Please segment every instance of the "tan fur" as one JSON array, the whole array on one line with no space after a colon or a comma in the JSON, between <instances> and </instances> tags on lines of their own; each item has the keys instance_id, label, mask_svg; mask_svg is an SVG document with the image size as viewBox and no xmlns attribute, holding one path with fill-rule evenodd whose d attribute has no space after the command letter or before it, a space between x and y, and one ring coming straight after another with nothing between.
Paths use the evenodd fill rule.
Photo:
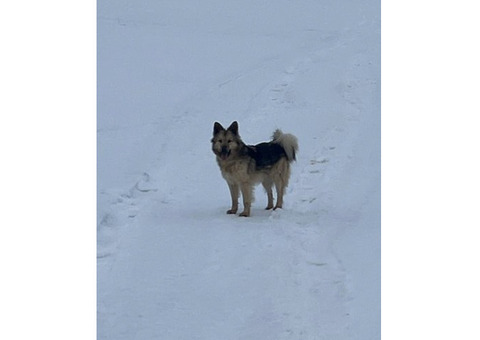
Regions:
<instances>
[{"instance_id":1,"label":"tan fur","mask_svg":"<svg viewBox=\"0 0 480 340\"><path fill-rule=\"evenodd\" d=\"M244 209L240 216L248 217L251 213L251 205L254 199L253 194L254 185L261 183L266 191L268 200L266 209L272 209L282 208L283 204L283 196L289 180L290 174L290 164L295 158L295 153L298 149L297 139L292 135L287 135L283 138L281 146L285 150L285 154L280 159L270 166L258 168L255 160L248 151L250 146L246 146L241 139L238 133L238 125L235 121L226 131L220 124L215 123L214 130L214 135L212 141L212 150L215 155L223 177L226 181L230 190L232 203L231 209L227 210L227 214L236 214L238 210L238 198L242 192ZM274 185L276 189L277 200L275 207L274 206L272 189ZM282 138L280 132L274 137Z\"/></svg>"}]
</instances>

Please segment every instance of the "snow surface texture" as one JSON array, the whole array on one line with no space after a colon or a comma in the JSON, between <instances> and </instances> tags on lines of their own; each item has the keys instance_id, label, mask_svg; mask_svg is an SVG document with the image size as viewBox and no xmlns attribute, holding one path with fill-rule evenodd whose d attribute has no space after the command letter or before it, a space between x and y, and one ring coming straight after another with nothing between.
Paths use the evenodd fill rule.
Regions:
<instances>
[{"instance_id":1,"label":"snow surface texture","mask_svg":"<svg viewBox=\"0 0 480 340\"><path fill-rule=\"evenodd\" d=\"M227 1L223 0L129 1L98 1L98 339L380 339L380 1L286 1ZM236 119L239 123L240 133L246 143L253 144L268 140L275 128L297 135L300 147L282 210L265 211L266 195L258 186L250 219L225 214L230 205L230 195L210 148L214 120L227 126Z\"/></svg>"}]
</instances>

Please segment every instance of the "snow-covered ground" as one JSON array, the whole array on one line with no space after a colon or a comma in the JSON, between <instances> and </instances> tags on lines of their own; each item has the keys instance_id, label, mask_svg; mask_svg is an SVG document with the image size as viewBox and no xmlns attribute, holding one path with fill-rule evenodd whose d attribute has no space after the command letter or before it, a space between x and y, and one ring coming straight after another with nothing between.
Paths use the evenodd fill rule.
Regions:
<instances>
[{"instance_id":1,"label":"snow-covered ground","mask_svg":"<svg viewBox=\"0 0 480 340\"><path fill-rule=\"evenodd\" d=\"M97 312L98 339L380 339L380 1L223 1L105 1L98 1L98 131ZM242 139L251 145L268 139L275 128L297 135L300 148L282 211L265 211L266 195L258 188L250 219L224 214L230 203L230 195L209 146L214 121L227 125L237 119Z\"/></svg>"}]
</instances>

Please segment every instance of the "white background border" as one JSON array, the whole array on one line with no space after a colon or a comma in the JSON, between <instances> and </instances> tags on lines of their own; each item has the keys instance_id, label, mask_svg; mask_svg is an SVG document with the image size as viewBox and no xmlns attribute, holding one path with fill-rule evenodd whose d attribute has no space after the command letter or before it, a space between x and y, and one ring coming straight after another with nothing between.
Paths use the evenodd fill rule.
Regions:
<instances>
[{"instance_id":1,"label":"white background border","mask_svg":"<svg viewBox=\"0 0 480 340\"><path fill-rule=\"evenodd\" d=\"M0 256L1 265L0 294L0 339L95 339L96 335L96 91L96 1L30 1L6 2L0 5L0 26L2 50L0 54L0 132L0 178L2 185L1 199Z\"/></svg>"},{"instance_id":2,"label":"white background border","mask_svg":"<svg viewBox=\"0 0 480 340\"><path fill-rule=\"evenodd\" d=\"M479 172L479 89L480 69L478 9L469 2L408 1L382 1L382 339L479 339L478 315L480 282L478 270L479 248Z\"/></svg>"}]
</instances>

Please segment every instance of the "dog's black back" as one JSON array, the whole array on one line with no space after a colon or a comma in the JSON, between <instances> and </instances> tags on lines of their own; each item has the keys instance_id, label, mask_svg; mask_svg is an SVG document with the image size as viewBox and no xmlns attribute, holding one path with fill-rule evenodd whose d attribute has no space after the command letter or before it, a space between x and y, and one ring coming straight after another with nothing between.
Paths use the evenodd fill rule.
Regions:
<instances>
[{"instance_id":1,"label":"dog's black back","mask_svg":"<svg viewBox=\"0 0 480 340\"><path fill-rule=\"evenodd\" d=\"M249 145L245 147L247 147L249 156L255 160L257 169L267 168L273 165L279 161L283 157L287 157L284 148L280 145L276 143L269 142L265 142L255 145Z\"/></svg>"}]
</instances>

